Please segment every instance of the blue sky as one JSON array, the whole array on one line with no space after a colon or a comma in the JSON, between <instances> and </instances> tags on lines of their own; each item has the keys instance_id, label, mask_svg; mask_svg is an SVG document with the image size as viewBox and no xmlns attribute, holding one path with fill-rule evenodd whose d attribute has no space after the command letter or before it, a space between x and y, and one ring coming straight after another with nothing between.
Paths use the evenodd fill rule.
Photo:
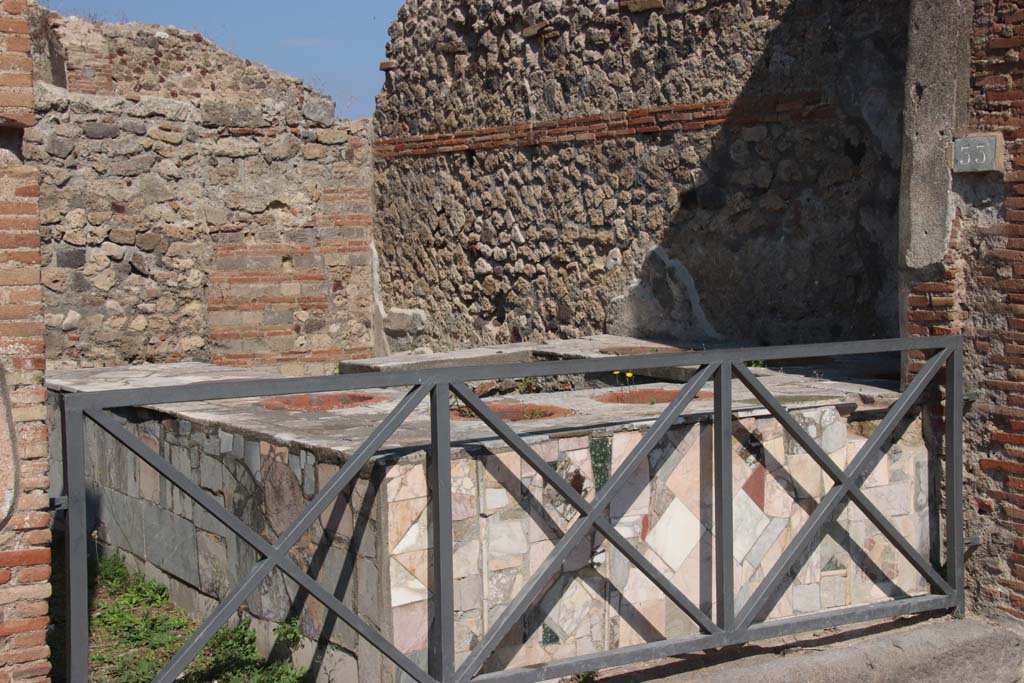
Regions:
<instances>
[{"instance_id":1,"label":"blue sky","mask_svg":"<svg viewBox=\"0 0 1024 683\"><path fill-rule=\"evenodd\" d=\"M95 17L106 20L157 23L200 32L231 52L305 80L318 89L334 97L338 104L338 116L345 118L370 116L374 109L374 99L384 80L378 64L384 60L388 29L402 4L402 0L212 0L42 0L42 4L67 15Z\"/></svg>"}]
</instances>

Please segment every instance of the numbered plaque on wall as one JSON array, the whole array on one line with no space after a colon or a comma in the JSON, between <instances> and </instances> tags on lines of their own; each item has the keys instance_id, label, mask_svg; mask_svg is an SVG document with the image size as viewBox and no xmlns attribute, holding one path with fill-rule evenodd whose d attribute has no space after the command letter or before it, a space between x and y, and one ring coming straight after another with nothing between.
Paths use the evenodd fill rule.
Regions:
<instances>
[{"instance_id":1,"label":"numbered plaque on wall","mask_svg":"<svg viewBox=\"0 0 1024 683\"><path fill-rule=\"evenodd\" d=\"M977 134L955 140L952 146L952 168L954 173L975 173L1004 172L1003 140L1000 134Z\"/></svg>"}]
</instances>

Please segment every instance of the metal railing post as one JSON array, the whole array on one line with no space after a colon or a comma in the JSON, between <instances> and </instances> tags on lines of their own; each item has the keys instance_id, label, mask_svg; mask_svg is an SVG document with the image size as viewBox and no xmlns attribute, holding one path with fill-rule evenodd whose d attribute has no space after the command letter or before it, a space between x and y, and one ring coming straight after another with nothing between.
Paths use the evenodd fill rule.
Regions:
<instances>
[{"instance_id":1,"label":"metal railing post","mask_svg":"<svg viewBox=\"0 0 1024 683\"><path fill-rule=\"evenodd\" d=\"M732 466L732 364L723 362L715 376L714 391L714 496L716 568L716 592L717 620L719 627L727 631L732 630L735 617L734 598Z\"/></svg>"},{"instance_id":2,"label":"metal railing post","mask_svg":"<svg viewBox=\"0 0 1024 683\"><path fill-rule=\"evenodd\" d=\"M945 424L947 513L947 581L953 588L956 598L956 616L963 617L965 613L964 545L963 512L963 456L962 452L963 438L962 428L963 412L963 355L962 340L958 340L946 366Z\"/></svg>"},{"instance_id":3,"label":"metal railing post","mask_svg":"<svg viewBox=\"0 0 1024 683\"><path fill-rule=\"evenodd\" d=\"M434 600L432 619L429 627L428 674L439 681L445 682L453 680L455 675L453 546L451 484L451 461L449 384L436 384L431 391L431 446L427 460L427 473L430 502L430 526L433 554L430 570L430 587Z\"/></svg>"},{"instance_id":4,"label":"metal railing post","mask_svg":"<svg viewBox=\"0 0 1024 683\"><path fill-rule=\"evenodd\" d=\"M63 472L67 501L65 532L65 576L67 675L69 683L89 683L89 616L88 539L85 471L85 416L81 410L68 405L68 401L62 396L61 403L61 421L63 452Z\"/></svg>"}]
</instances>

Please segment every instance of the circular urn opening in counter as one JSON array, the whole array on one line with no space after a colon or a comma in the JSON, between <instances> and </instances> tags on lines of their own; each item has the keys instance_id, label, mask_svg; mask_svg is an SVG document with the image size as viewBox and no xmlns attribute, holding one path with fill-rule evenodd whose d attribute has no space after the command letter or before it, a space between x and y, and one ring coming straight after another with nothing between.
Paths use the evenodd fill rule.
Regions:
<instances>
[{"instance_id":1,"label":"circular urn opening in counter","mask_svg":"<svg viewBox=\"0 0 1024 683\"><path fill-rule=\"evenodd\" d=\"M660 354L681 353L686 353L689 349L660 345L656 346L638 345L633 346L619 346L605 347L598 349L601 354L613 356L634 356Z\"/></svg>"},{"instance_id":2,"label":"circular urn opening in counter","mask_svg":"<svg viewBox=\"0 0 1024 683\"><path fill-rule=\"evenodd\" d=\"M332 392L328 393L300 394L272 397L260 401L259 405L265 409L298 412L320 412L340 410L387 401L388 397L383 395L364 392Z\"/></svg>"},{"instance_id":3,"label":"circular urn opening in counter","mask_svg":"<svg viewBox=\"0 0 1024 683\"><path fill-rule=\"evenodd\" d=\"M605 403L613 404L646 405L667 404L676 398L683 389L651 388L636 387L605 392L596 396L596 400ZM695 400L713 399L713 391L702 391L697 394Z\"/></svg>"},{"instance_id":4,"label":"circular urn opening in counter","mask_svg":"<svg viewBox=\"0 0 1024 683\"><path fill-rule=\"evenodd\" d=\"M486 405L505 422L520 422L557 417L563 417L571 415L572 411L566 408L550 405L531 403L503 402L490 402ZM467 406L458 406L451 409L451 415L453 420L476 420L480 418Z\"/></svg>"}]
</instances>

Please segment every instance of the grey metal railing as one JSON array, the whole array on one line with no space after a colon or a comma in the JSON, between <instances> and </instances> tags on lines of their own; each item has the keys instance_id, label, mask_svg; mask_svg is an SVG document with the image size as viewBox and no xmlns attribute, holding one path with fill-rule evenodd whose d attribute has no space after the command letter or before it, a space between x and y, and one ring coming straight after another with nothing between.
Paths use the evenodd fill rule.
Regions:
<instances>
[{"instance_id":1,"label":"grey metal railing","mask_svg":"<svg viewBox=\"0 0 1024 683\"><path fill-rule=\"evenodd\" d=\"M961 337L940 337L724 350L323 377L212 382L184 386L74 393L62 396L64 467L68 508L66 538L68 676L71 683L88 683L89 635L85 451L86 419L97 424L263 555L156 677L154 683L175 681L275 568L282 571L418 683L467 683L471 681L537 681L829 627L919 613L964 612L963 476L962 471L963 350ZM413 387L274 544L269 542L120 424L112 410L182 402L408 386ZM430 498L433 601L436 617L430 625L428 666L425 671L297 565L287 553L368 464L382 445L429 394L431 409L431 445L427 464ZM508 605L466 659L456 667L452 553L450 395L454 393L580 513L518 596ZM590 503L466 386L471 381L651 369L682 366L699 368ZM504 638L548 589L564 561L591 530L600 533L698 625L701 634L631 646L515 670L479 673ZM630 477L709 380L714 382L714 496L717 610L713 616L702 611L616 530L607 513L614 498L625 491ZM734 374L835 483L739 612L734 604L732 494L732 382ZM840 468L747 368L747 363L914 351L931 355L845 470ZM767 616L795 577L795 571L851 501L929 582L931 594L768 621ZM946 562L924 558L861 490L895 430L944 370Z\"/></svg>"}]
</instances>

